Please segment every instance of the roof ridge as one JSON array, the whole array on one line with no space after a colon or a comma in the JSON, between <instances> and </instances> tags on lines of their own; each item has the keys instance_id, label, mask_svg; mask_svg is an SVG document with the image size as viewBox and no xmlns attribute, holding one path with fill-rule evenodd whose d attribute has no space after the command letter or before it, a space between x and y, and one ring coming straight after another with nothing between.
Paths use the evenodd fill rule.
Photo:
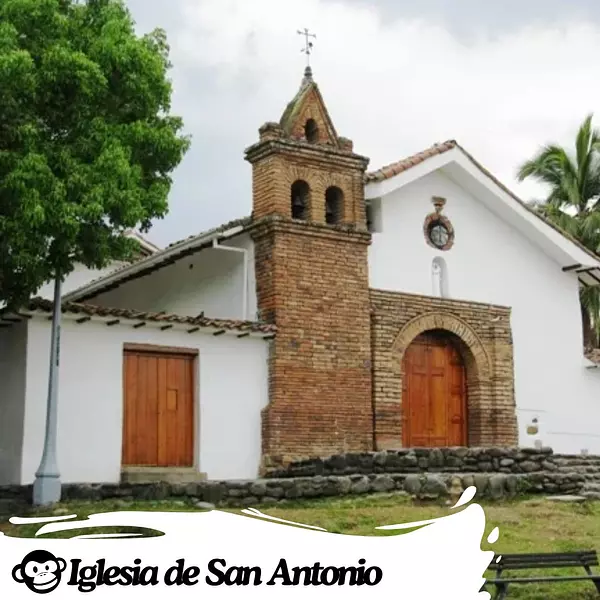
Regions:
<instances>
[{"instance_id":1,"label":"roof ridge","mask_svg":"<svg viewBox=\"0 0 600 600\"><path fill-rule=\"evenodd\" d=\"M460 147L456 140L452 139L444 142L438 142L426 149L414 154L410 155L399 160L388 164L374 171L365 173L365 182L370 183L383 181L401 173L412 167L417 165L434 156L442 154L456 147Z\"/></svg>"}]
</instances>

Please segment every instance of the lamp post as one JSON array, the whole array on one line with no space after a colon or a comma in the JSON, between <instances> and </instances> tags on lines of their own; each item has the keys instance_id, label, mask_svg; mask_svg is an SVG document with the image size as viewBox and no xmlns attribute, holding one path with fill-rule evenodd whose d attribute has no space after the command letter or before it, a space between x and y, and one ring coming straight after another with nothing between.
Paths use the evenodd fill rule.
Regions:
<instances>
[{"instance_id":1,"label":"lamp post","mask_svg":"<svg viewBox=\"0 0 600 600\"><path fill-rule=\"evenodd\" d=\"M61 483L57 460L56 444L57 440L57 431L58 373L60 348L61 292L62 279L57 272L55 276L53 315L52 320L49 377L46 422L43 452L40 464L36 473L33 488L33 504L39 506L49 505L59 502L61 497Z\"/></svg>"}]
</instances>

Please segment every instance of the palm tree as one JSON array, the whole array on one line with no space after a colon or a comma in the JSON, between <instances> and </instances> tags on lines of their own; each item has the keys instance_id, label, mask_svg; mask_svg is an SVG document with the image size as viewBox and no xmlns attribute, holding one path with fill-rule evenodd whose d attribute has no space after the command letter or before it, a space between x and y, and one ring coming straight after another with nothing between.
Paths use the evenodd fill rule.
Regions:
<instances>
[{"instance_id":1,"label":"palm tree","mask_svg":"<svg viewBox=\"0 0 600 600\"><path fill-rule=\"evenodd\" d=\"M600 131L592 126L593 115L589 114L578 130L575 145L575 155L570 154L565 148L553 144L544 146L534 157L521 165L517 175L520 182L530 177L549 188L548 198L535 204L535 209L544 217L572 236L594 253L600 253L600 136ZM600 291L597 287L580 289L585 346L596 347L600 338Z\"/></svg>"}]
</instances>

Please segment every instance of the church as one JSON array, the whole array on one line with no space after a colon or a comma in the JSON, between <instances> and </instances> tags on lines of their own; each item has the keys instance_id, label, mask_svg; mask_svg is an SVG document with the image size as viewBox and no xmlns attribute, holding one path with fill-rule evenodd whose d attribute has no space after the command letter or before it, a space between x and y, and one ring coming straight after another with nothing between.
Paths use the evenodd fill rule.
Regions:
<instances>
[{"instance_id":1,"label":"church","mask_svg":"<svg viewBox=\"0 0 600 600\"><path fill-rule=\"evenodd\" d=\"M63 483L116 483L122 481L252 479L265 469L305 457L412 447L551 446L555 452L600 454L600 370L584 353L579 287L600 285L600 259L524 204L455 141L444 142L377 170L369 170L369 159L356 153L351 140L339 135L309 67L299 89L278 122L265 123L244 158L252 165L252 214L160 249L148 245L135 263L114 265L103 273L79 269L64 284L58 400L58 463ZM46 288L18 313L0 312L0 484L31 484L41 457L45 426L52 303Z\"/></svg>"}]
</instances>

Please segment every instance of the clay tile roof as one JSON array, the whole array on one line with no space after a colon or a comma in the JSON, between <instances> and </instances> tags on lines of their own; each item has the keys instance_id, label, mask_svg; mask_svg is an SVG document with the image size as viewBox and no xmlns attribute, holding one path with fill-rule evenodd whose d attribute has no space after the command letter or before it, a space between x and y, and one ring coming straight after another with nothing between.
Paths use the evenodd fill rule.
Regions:
<instances>
[{"instance_id":1,"label":"clay tile roof","mask_svg":"<svg viewBox=\"0 0 600 600\"><path fill-rule=\"evenodd\" d=\"M423 151L385 166L375 171L365 174L365 183L380 182L395 176L417 165L434 156L442 154L457 147L457 143L453 139L442 143L437 144Z\"/></svg>"},{"instance_id":2,"label":"clay tile roof","mask_svg":"<svg viewBox=\"0 0 600 600\"><path fill-rule=\"evenodd\" d=\"M213 233L224 232L239 226L246 227L252 222L252 218L249 216L238 218L225 223L209 230L204 231L199 234L195 234L181 240L169 244L165 249L170 249L174 247L197 238Z\"/></svg>"},{"instance_id":3,"label":"clay tile roof","mask_svg":"<svg viewBox=\"0 0 600 600\"><path fill-rule=\"evenodd\" d=\"M193 253L204 248L203 241L206 237L214 234L223 233L231 229L238 227L245 229L252 223L252 217L243 217L228 222L216 227L188 237L170 244L165 248L159 250L137 261L133 266L129 264L87 282L82 286L64 295L69 298L80 301L94 297L115 287L111 282L116 276L119 285L126 282L148 274L169 264L174 260ZM88 294L87 290L106 280L106 286L94 289L93 293ZM186 244L193 244L197 241L199 247L187 248ZM179 246L184 249L180 255L174 254ZM134 272L130 272L133 267Z\"/></svg>"},{"instance_id":4,"label":"clay tile roof","mask_svg":"<svg viewBox=\"0 0 600 600\"><path fill-rule=\"evenodd\" d=\"M225 330L247 333L256 333L273 334L277 331L275 325L251 321L209 318L202 315L197 317L184 316L168 313L139 312L135 310L103 307L94 305L68 302L62 304L62 312L67 313L101 317L112 317L140 321L190 325L195 327ZM53 301L37 297L29 301L23 310L29 312L38 312L53 313ZM6 311L0 311L1 314Z\"/></svg>"}]
</instances>

